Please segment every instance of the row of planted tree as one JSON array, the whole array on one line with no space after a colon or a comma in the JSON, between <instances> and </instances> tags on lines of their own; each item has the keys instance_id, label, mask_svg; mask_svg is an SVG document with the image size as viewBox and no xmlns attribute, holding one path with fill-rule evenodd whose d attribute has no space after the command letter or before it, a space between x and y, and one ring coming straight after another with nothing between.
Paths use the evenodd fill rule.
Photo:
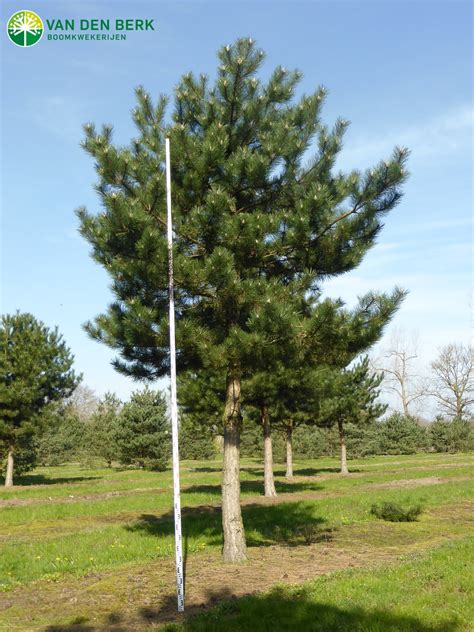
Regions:
<instances>
[{"instance_id":1,"label":"row of planted tree","mask_svg":"<svg viewBox=\"0 0 474 632\"><path fill-rule=\"evenodd\" d=\"M98 177L99 213L79 209L80 232L92 247L92 256L109 273L114 300L104 313L85 325L89 335L116 350L115 369L135 379L155 380L169 373L168 312L168 263L164 161L165 137L171 139L172 191L174 218L174 260L178 361L183 407L193 413L213 401L223 421L223 464L222 509L225 560L235 562L246 558L245 533L241 515L239 466L242 406L253 407L265 432L267 474L270 469L271 420L292 419L287 434L316 405L318 419L334 418L340 400L331 393L348 393L343 411L360 405L358 380L372 380L361 365L351 368L355 359L374 345L401 304L406 292L397 287L388 294L369 292L351 310L339 299L322 298L325 280L354 270L377 240L385 217L398 203L406 173L407 149L395 148L391 156L371 168L344 173L333 170L349 122L339 118L330 130L319 118L327 90L321 86L310 94L297 94L301 73L278 66L265 81L257 75L265 56L252 39L241 39L219 50L217 74L212 83L206 75L185 74L176 86L172 111L168 113L166 97L153 98L142 88L137 89L137 106L132 112L138 135L126 146L113 143L111 126L85 125L84 149L93 157ZM370 394L361 408L369 416L378 411ZM73 376L57 390L73 388Z\"/></svg>"},{"instance_id":2,"label":"row of planted tree","mask_svg":"<svg viewBox=\"0 0 474 632\"><path fill-rule=\"evenodd\" d=\"M341 455L341 472L347 471L346 446L350 458L384 454L410 454L418 452L466 452L474 449L474 428L471 418L444 419L440 416L430 423L423 423L418 419L395 412L381 419L377 416L385 409L384 405L365 404L377 396L376 381L363 361L355 368L354 375L366 375L366 379L359 382L356 393L340 391L336 396L337 384L344 385L344 381L329 381L330 392L324 393L314 410L305 409L286 411L280 419L274 417L265 419L253 405L245 405L241 449L242 455L259 460L267 453L265 482L267 495L273 493L271 458L273 451L278 462L286 461L286 478L293 476L293 447L297 458L312 459L323 456ZM18 419L10 418L9 429L4 423L0 446L3 458L7 456L9 445L14 455L14 472L18 477L38 465L55 466L70 462L79 462L85 467L121 465L161 470L169 466L171 455L169 418L164 393L147 388L135 391L127 402L123 402L115 395L109 392L100 400L88 386L80 384L68 398L39 406L34 416L20 424ZM192 410L182 405L180 412L180 458L199 460L217 458L221 452L223 427L218 402L203 404L200 398L201 406ZM21 377L22 366L17 364L17 392L33 391L37 378L31 374ZM13 337L15 352L19 351L18 340ZM21 322L26 315L16 315L16 321ZM35 365L44 370L37 356ZM269 435L268 421L275 432ZM181 384L180 393L186 392Z\"/></svg>"},{"instance_id":3,"label":"row of planted tree","mask_svg":"<svg viewBox=\"0 0 474 632\"><path fill-rule=\"evenodd\" d=\"M135 391L127 402L123 403L114 394L108 393L100 401L90 389L80 383L72 368L72 356L56 330L51 331L31 315L18 314L1 318L2 420L0 427L0 450L6 458L6 484L11 486L13 473L22 474L37 465L55 465L78 460L87 468L103 463L162 470L168 466L171 454L169 417L164 393L147 388ZM382 374L372 373L366 358L339 372L323 367L310 373L274 373L244 386L249 398L243 399L242 453L258 459L264 454L264 494L274 496L272 429L276 431L276 451L279 462L286 458L286 477L293 477L293 436L296 430L296 452L299 458L313 458L324 455L333 455L339 447L342 473L347 473L346 442L352 457L380 454L408 454L423 451L453 452L474 450L474 426L468 416L453 414L460 408L468 413L472 392L472 367L468 360L469 348L452 345L442 351L433 365L438 369L443 365L450 375L451 396L443 391L442 403L451 405L451 419L438 418L430 424L423 424L415 418L398 413L379 419L387 407L377 402ZM204 377L193 374L183 374L180 380L180 450L183 459L204 459L216 457L220 450L223 427L221 411L225 394L217 375Z\"/></svg>"},{"instance_id":4,"label":"row of planted tree","mask_svg":"<svg viewBox=\"0 0 474 632\"><path fill-rule=\"evenodd\" d=\"M296 435L296 453L299 458L313 458L340 453L342 473L347 472L346 447L352 457L380 454L406 454L424 451L450 452L469 451L474 448L471 407L473 392L472 348L449 344L433 363L436 373L447 378L437 382L440 410L446 414L430 422L405 414L395 413L381 418L387 407L378 400L383 373L371 371L366 357L340 372L324 366L313 372L276 372L244 386L242 449L244 455L258 459L265 454L265 494L274 494L272 471L272 428L278 461L286 460L286 477L293 475L293 442ZM0 426L0 449L7 468L6 484L12 484L12 469L18 476L36 465L54 465L77 460L87 466L104 462L161 470L170 463L170 428L165 394L147 388L135 391L126 403L110 392L100 400L91 389L80 383L72 368L73 357L56 330L52 331L28 313L2 316L0 323L2 419ZM205 459L215 457L222 448L224 388L217 375L204 377L192 373L180 377L180 452L183 459ZM412 393L411 385L404 381L405 392Z\"/></svg>"},{"instance_id":5,"label":"row of planted tree","mask_svg":"<svg viewBox=\"0 0 474 632\"><path fill-rule=\"evenodd\" d=\"M35 465L54 466L69 462L80 462L84 467L121 466L141 467L154 470L162 470L169 467L171 458L170 423L163 394L146 388L133 393L128 401L122 403L115 395L108 393L100 400L86 387L80 386L70 399L53 413L48 412L33 442L29 463L23 455L22 468ZM397 411L380 419L357 413L344 424L344 435L349 459L378 455L411 454L423 452L468 452L474 450L474 428L472 419L444 419L440 416L427 424ZM313 459L324 456L342 456L338 418L320 420L308 416L307 421L292 425L292 449L288 450L287 423L273 423L272 445L275 461L286 465L286 478L293 476L293 452L296 459ZM193 414L180 410L180 456L182 460L198 460L219 459L222 447L222 421L214 410L210 415ZM249 407L244 406L244 419L241 437L241 455L263 462L265 439L259 419Z\"/></svg>"}]
</instances>

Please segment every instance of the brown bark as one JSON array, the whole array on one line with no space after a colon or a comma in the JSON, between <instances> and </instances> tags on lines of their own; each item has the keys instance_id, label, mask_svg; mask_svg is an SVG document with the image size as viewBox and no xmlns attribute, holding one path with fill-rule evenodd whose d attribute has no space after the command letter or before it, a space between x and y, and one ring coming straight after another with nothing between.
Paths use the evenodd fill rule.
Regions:
<instances>
[{"instance_id":1,"label":"brown bark","mask_svg":"<svg viewBox=\"0 0 474 632\"><path fill-rule=\"evenodd\" d=\"M222 491L222 518L224 538L223 553L224 562L240 562L246 560L246 548L245 535L240 504L240 442L241 420L241 381L238 375L229 373L227 379L226 400L224 418L224 445Z\"/></svg>"},{"instance_id":2,"label":"brown bark","mask_svg":"<svg viewBox=\"0 0 474 632\"><path fill-rule=\"evenodd\" d=\"M261 420L263 429L264 441L264 495L268 497L277 496L274 481L273 466L272 439L271 434L271 426L267 407L263 406L261 410Z\"/></svg>"},{"instance_id":3,"label":"brown bark","mask_svg":"<svg viewBox=\"0 0 474 632\"><path fill-rule=\"evenodd\" d=\"M293 425L289 424L286 428L286 478L293 479L293 450L292 443Z\"/></svg>"},{"instance_id":4,"label":"brown bark","mask_svg":"<svg viewBox=\"0 0 474 632\"><path fill-rule=\"evenodd\" d=\"M342 420L338 420L338 425L340 441L341 455L341 471L340 469L341 474L348 474L349 472L347 464L347 452L346 447L345 434Z\"/></svg>"},{"instance_id":5,"label":"brown bark","mask_svg":"<svg viewBox=\"0 0 474 632\"><path fill-rule=\"evenodd\" d=\"M14 463L13 448L10 447L8 452L7 459L7 465L5 481L5 487L12 487L13 485L13 471Z\"/></svg>"}]
</instances>

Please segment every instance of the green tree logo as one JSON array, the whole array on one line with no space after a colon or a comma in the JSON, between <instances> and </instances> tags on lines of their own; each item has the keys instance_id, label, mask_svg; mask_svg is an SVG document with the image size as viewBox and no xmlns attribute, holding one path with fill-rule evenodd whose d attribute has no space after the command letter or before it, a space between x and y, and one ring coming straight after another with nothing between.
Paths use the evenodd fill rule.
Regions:
<instances>
[{"instance_id":1,"label":"green tree logo","mask_svg":"<svg viewBox=\"0 0 474 632\"><path fill-rule=\"evenodd\" d=\"M26 47L35 45L42 37L44 28L41 18L34 12L27 10L22 10L13 14L8 21L7 26L7 32L10 39L16 46Z\"/></svg>"}]
</instances>

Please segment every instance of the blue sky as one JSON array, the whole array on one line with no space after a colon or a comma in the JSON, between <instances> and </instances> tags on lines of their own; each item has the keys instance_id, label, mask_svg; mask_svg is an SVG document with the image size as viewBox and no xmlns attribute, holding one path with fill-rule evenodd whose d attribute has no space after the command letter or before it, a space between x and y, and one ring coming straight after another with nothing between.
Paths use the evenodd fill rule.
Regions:
<instances>
[{"instance_id":1,"label":"blue sky","mask_svg":"<svg viewBox=\"0 0 474 632\"><path fill-rule=\"evenodd\" d=\"M86 383L100 394L112 389L124 398L137 385L115 373L110 364L113 352L86 337L80 325L103 310L111 298L106 273L88 257L89 246L78 235L74 209L82 205L97 211L99 203L92 189L95 177L92 161L79 147L83 122L113 123L117 141L126 142L135 134L130 118L135 86L142 83L153 95L171 92L180 75L190 70L214 74L218 47L240 36L252 36L267 53L263 74L279 64L304 71L301 91L309 92L322 82L330 91L322 117L330 124L339 115L352 121L338 167L364 168L389 155L394 144L406 145L413 151L408 165L411 173L402 203L389 216L378 243L358 269L327 284L327 294L352 302L368 289L389 290L397 283L411 291L392 326L419 333L420 365L427 367L441 345L456 341L469 342L471 322L472 110L472 6L470 2L363 2L217 1L171 2L3 2L1 35L2 59L2 145L1 312L30 311L50 326L57 325L73 351ZM130 34L126 42L49 42L45 37L34 47L21 49L8 42L4 26L10 14L27 6L44 18L155 18L155 32Z\"/></svg>"}]
</instances>

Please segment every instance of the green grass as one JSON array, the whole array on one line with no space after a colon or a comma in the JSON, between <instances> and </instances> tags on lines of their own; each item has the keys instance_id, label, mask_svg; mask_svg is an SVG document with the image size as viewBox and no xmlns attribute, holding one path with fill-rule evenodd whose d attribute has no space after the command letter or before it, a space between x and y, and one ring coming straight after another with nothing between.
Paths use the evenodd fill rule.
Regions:
<instances>
[{"instance_id":1,"label":"green grass","mask_svg":"<svg viewBox=\"0 0 474 632\"><path fill-rule=\"evenodd\" d=\"M260 632L294 630L310 632L468 632L474 622L474 603L469 597L474 592L474 578L472 562L474 555L474 539L465 540L447 544L423 556L413 556L406 562L372 571L344 571L320 578L297 587L278 586L268 593L235 600L225 600L217 607L182 624L172 624L164 627L162 632ZM225 594L213 597L226 598Z\"/></svg>"},{"instance_id":2,"label":"green grass","mask_svg":"<svg viewBox=\"0 0 474 632\"><path fill-rule=\"evenodd\" d=\"M369 458L351 461L352 476L340 476L335 458L296 462L294 482L286 481L282 465L275 466L279 504L262 502L262 466L254 460L242 461L243 514L249 548L276 545L304 552L309 541L327 542L345 552L367 551L367 564L384 562L385 566L375 571L352 570L334 573L298 587L279 587L266 594L224 601L218 608L167 630L279 631L286 630L455 632L469 629L466 596L471 580L466 563L473 550L465 540L469 521L468 502L472 497L473 455L437 455L433 454ZM85 578L106 577L108 598L124 594L123 579L114 592L117 578L143 571L150 562L174 557L171 471L157 473L125 469L85 469L71 463L62 467L40 468L20 480L24 485L0 492L0 591L7 608L0 618L0 629L83 630L106 630L77 623L71 627L71 611L57 612L55 595L82 585ZM184 549L187 555L201 555L206 564L217 564L222 540L220 509L220 461L181 463ZM405 507L420 504L424 511L413 523L388 523L377 519L369 512L374 503L395 502ZM74 615L74 619L88 621L107 616L107 602L97 612L85 602ZM143 610L146 621L127 623L124 629L141 630L160 623L150 610ZM43 603L38 613L25 612L24 604L37 592ZM225 591L209 595L209 600L226 598ZM396 565L397 556L409 554L410 558ZM65 621L64 625L44 627L53 621ZM12 616L20 621L13 627Z\"/></svg>"},{"instance_id":3,"label":"green grass","mask_svg":"<svg viewBox=\"0 0 474 632\"><path fill-rule=\"evenodd\" d=\"M16 481L18 485L10 491L0 487L0 499L41 499L66 497L76 494L95 494L113 491L124 491L151 486L166 487L170 489L172 485L169 471L160 473L123 469L102 468L98 469L85 469L73 463L65 466L40 468ZM390 471L387 480L397 476L407 478L425 477L431 474L419 468L444 468L433 470L446 476L446 465L452 464L451 472L468 472L473 470L469 466L458 468L459 463L474 463L474 457L468 454L438 455L421 454L372 457L350 461L351 472L365 472L376 477L386 471ZM216 460L199 462L183 461L181 469L181 482L183 486L196 484L219 483L221 461ZM298 460L296 475L324 475L338 472L338 463L336 459L325 458L316 460ZM260 464L256 460L244 459L242 463L242 481L257 481L256 475L262 470ZM275 475L284 477L284 467L276 464ZM339 484L352 485L350 477L346 479L339 479Z\"/></svg>"},{"instance_id":4,"label":"green grass","mask_svg":"<svg viewBox=\"0 0 474 632\"><path fill-rule=\"evenodd\" d=\"M56 468L41 468L28 477L25 482L43 481L42 487L24 487L2 492L3 499L33 500L34 504L0 507L0 590L6 591L41 579L57 580L68 575L78 576L122 566L134 562L173 556L173 524L171 474L107 469L86 472L76 465ZM472 495L472 482L468 477L472 469L461 464L472 458L467 455L445 456L422 455L360 460L352 462L352 468L359 471L356 477L341 477L336 474L337 461L328 459L297 463L296 472L305 476L290 483L277 476L277 490L282 498L293 491L300 494L297 501L288 496L288 502L275 505L261 505L258 501L262 488L262 470L251 461L243 462L242 481L242 497L255 497L255 502L243 508L248 544L253 547L284 543L292 545L302 544L301 532L309 524L325 530L334 530L347 525L374 522L369 510L374 503L387 501L409 506L419 504L426 510L466 499ZM185 462L182 467L184 519L183 532L188 553L221 548L222 540L219 508L220 462ZM422 485L408 488L378 489L377 485L404 479L426 478L431 476L446 477L447 481L436 485ZM429 513L422 515L412 532L429 528L433 534L439 528ZM69 496L88 495L87 499L69 503ZM198 505L212 505L207 512L192 510ZM118 491L127 493L121 496L102 495ZM448 528L456 533L456 527L452 525ZM278 464L275 472L282 474Z\"/></svg>"}]
</instances>

